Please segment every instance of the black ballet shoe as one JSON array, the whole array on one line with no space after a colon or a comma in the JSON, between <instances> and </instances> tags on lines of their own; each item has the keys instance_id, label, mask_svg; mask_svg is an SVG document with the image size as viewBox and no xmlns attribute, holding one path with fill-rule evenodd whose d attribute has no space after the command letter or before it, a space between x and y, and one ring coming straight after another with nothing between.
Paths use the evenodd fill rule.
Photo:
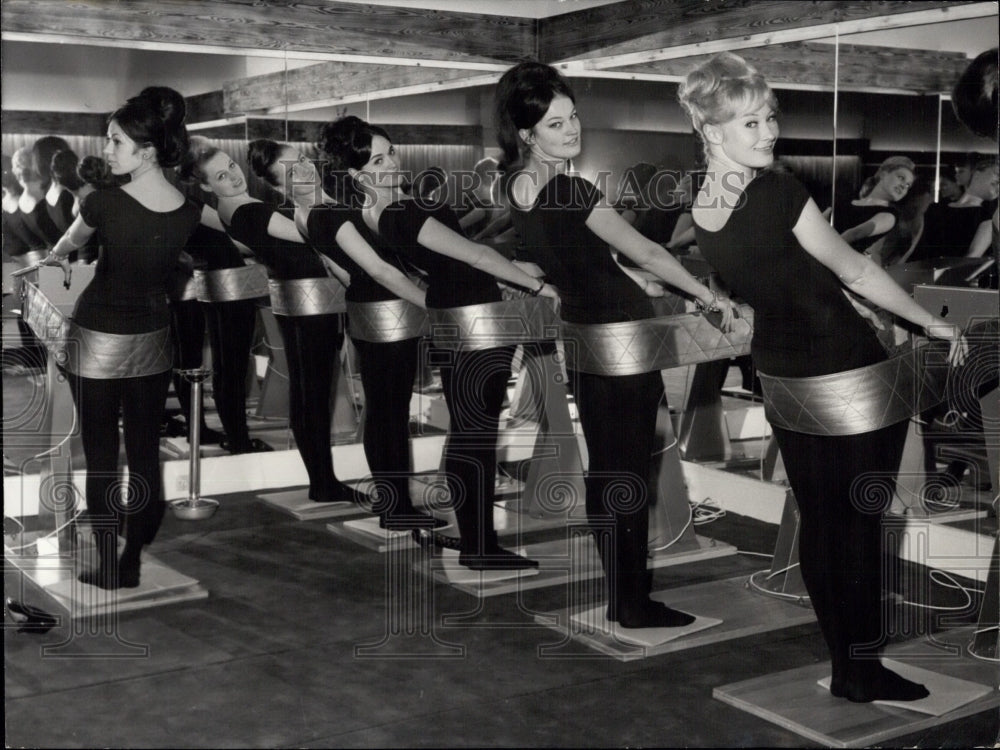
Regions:
<instances>
[{"instance_id":1,"label":"black ballet shoe","mask_svg":"<svg viewBox=\"0 0 1000 750\"><path fill-rule=\"evenodd\" d=\"M267 452L273 452L274 448L262 440L254 438L245 443L236 445L227 439L220 442L220 448L234 455L250 453Z\"/></svg>"},{"instance_id":2,"label":"black ballet shoe","mask_svg":"<svg viewBox=\"0 0 1000 750\"><path fill-rule=\"evenodd\" d=\"M200 445L206 445L210 444L217 445L221 444L226 438L225 433L202 425L199 435L199 441Z\"/></svg>"},{"instance_id":3,"label":"black ballet shoe","mask_svg":"<svg viewBox=\"0 0 1000 750\"><path fill-rule=\"evenodd\" d=\"M461 551L461 540L457 538L438 533L430 529L412 529L411 535L415 543L421 547L427 549L441 548Z\"/></svg>"},{"instance_id":4,"label":"black ballet shoe","mask_svg":"<svg viewBox=\"0 0 1000 750\"><path fill-rule=\"evenodd\" d=\"M609 610L607 617L608 621L616 622L622 627L630 629L659 627L683 627L694 622L696 618L689 614L672 609L662 603L651 600L647 600L637 607L619 606L617 614Z\"/></svg>"},{"instance_id":5,"label":"black ballet shoe","mask_svg":"<svg viewBox=\"0 0 1000 750\"><path fill-rule=\"evenodd\" d=\"M925 686L907 679L878 663L873 669L866 669L855 675L831 680L830 693L836 697L846 698L849 702L864 703L879 700L909 702L927 698L930 694Z\"/></svg>"},{"instance_id":6,"label":"black ballet shoe","mask_svg":"<svg viewBox=\"0 0 1000 750\"><path fill-rule=\"evenodd\" d=\"M433 516L423 511L413 508L401 513L397 512L381 514L379 524L382 529L400 531L418 529L433 529L448 526L448 521Z\"/></svg>"},{"instance_id":7,"label":"black ballet shoe","mask_svg":"<svg viewBox=\"0 0 1000 750\"><path fill-rule=\"evenodd\" d=\"M500 547L496 547L481 555L463 552L459 556L459 564L470 569L482 571L497 570L516 570L537 569L539 565L538 561L527 558Z\"/></svg>"},{"instance_id":8,"label":"black ballet shoe","mask_svg":"<svg viewBox=\"0 0 1000 750\"><path fill-rule=\"evenodd\" d=\"M101 569L92 569L81 572L77 577L78 581L86 585L94 586L106 590L116 590L119 586L117 576L117 572L110 574Z\"/></svg>"},{"instance_id":9,"label":"black ballet shoe","mask_svg":"<svg viewBox=\"0 0 1000 750\"><path fill-rule=\"evenodd\" d=\"M310 492L310 499L317 503L348 502L363 507L370 507L371 503L370 497L364 493L360 492L345 484L338 481L328 492L318 493Z\"/></svg>"},{"instance_id":10,"label":"black ballet shoe","mask_svg":"<svg viewBox=\"0 0 1000 750\"><path fill-rule=\"evenodd\" d=\"M82 583L98 587L105 590L116 590L120 588L137 588L140 584L140 573L138 567L126 566L121 566L111 575L100 569L87 570L78 575L78 580Z\"/></svg>"},{"instance_id":11,"label":"black ballet shoe","mask_svg":"<svg viewBox=\"0 0 1000 750\"><path fill-rule=\"evenodd\" d=\"M171 417L164 422L161 426L161 435L168 437L186 437L188 432L186 423L177 417Z\"/></svg>"},{"instance_id":12,"label":"black ballet shoe","mask_svg":"<svg viewBox=\"0 0 1000 750\"><path fill-rule=\"evenodd\" d=\"M54 616L40 609L27 605L11 598L6 598L6 607L12 619L19 625L17 632L42 634L46 633L58 624Z\"/></svg>"}]
</instances>

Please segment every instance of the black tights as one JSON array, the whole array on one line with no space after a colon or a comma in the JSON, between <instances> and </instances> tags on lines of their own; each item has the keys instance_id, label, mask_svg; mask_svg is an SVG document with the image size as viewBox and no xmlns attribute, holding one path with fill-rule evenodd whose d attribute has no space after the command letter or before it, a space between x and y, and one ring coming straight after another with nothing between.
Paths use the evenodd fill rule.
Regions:
<instances>
[{"instance_id":1,"label":"black tights","mask_svg":"<svg viewBox=\"0 0 1000 750\"><path fill-rule=\"evenodd\" d=\"M205 338L206 325L201 303L197 299L178 301L172 300L170 304L172 331L174 347L174 367L183 370L199 368L203 363L203 349ZM191 405L191 384L186 378L175 372L173 378L174 388L185 420L189 422ZM206 428L203 407L201 412L201 428L204 436Z\"/></svg>"},{"instance_id":2,"label":"black tights","mask_svg":"<svg viewBox=\"0 0 1000 750\"><path fill-rule=\"evenodd\" d=\"M339 314L325 314L308 316L274 316L281 332L288 364L289 378L290 426L309 477L309 498L324 502L341 493L340 484L334 474L331 446L332 387L339 370L339 353L344 337Z\"/></svg>"},{"instance_id":3,"label":"black tights","mask_svg":"<svg viewBox=\"0 0 1000 750\"><path fill-rule=\"evenodd\" d=\"M799 561L801 574L831 655L834 682L863 682L866 673L877 667L876 657L885 638L881 606L883 571L882 514L891 499L908 423L904 421L877 431L853 436L815 436L773 428L800 513Z\"/></svg>"},{"instance_id":4,"label":"black tights","mask_svg":"<svg viewBox=\"0 0 1000 750\"><path fill-rule=\"evenodd\" d=\"M203 305L203 310L208 329L212 358L212 369L213 397L220 420L229 441L229 450L242 451L250 448L250 439L247 425L246 402L247 371L256 322L256 302L248 299L226 302L216 302Z\"/></svg>"},{"instance_id":5,"label":"black tights","mask_svg":"<svg viewBox=\"0 0 1000 750\"><path fill-rule=\"evenodd\" d=\"M589 455L588 475L585 481L587 514L603 563L608 591L608 619L616 621L642 609L648 599L652 577L647 571L649 486L651 478L651 455L654 448L657 410L664 391L659 372L627 376L603 376L570 371L576 401Z\"/></svg>"},{"instance_id":6,"label":"black tights","mask_svg":"<svg viewBox=\"0 0 1000 750\"><path fill-rule=\"evenodd\" d=\"M165 510L159 461L159 429L170 379L170 371L142 377L114 379L96 379L67 374L77 411L86 465L86 499L88 514L97 527L111 527L112 533L98 534L99 559L104 575L110 576L115 554L115 531L124 531L126 546L120 562L120 569L137 578L141 548L152 542L161 523ZM119 450L119 413L122 417L125 451L129 474L125 493L121 493L121 475L118 468Z\"/></svg>"},{"instance_id":7,"label":"black tights","mask_svg":"<svg viewBox=\"0 0 1000 750\"><path fill-rule=\"evenodd\" d=\"M369 468L375 481L378 498L373 512L403 514L412 513L413 507L409 492L408 476L410 471L409 410L417 368L420 338L413 338L398 342L378 343L354 340L360 358L361 379L365 395L364 448Z\"/></svg>"},{"instance_id":8,"label":"black tights","mask_svg":"<svg viewBox=\"0 0 1000 750\"><path fill-rule=\"evenodd\" d=\"M449 410L450 425L445 454L444 467L461 538L461 553L468 555L487 555L499 548L493 520L496 471L496 449L499 419L511 371L513 348L508 346L473 352L454 352L438 349L433 354L434 363L439 364L444 395Z\"/></svg>"}]
</instances>

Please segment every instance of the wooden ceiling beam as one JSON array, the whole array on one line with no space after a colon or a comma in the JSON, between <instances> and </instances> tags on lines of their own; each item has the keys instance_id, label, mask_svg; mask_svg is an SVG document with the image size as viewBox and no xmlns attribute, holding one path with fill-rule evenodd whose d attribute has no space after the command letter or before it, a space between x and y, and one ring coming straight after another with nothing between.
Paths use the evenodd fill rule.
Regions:
<instances>
[{"instance_id":1,"label":"wooden ceiling beam","mask_svg":"<svg viewBox=\"0 0 1000 750\"><path fill-rule=\"evenodd\" d=\"M797 42L741 50L740 55L762 73L769 83L778 87L791 86L833 90L835 79L839 89L860 91L887 90L926 94L948 92L969 62L964 54L877 46L840 44L839 53L833 45L813 42ZM670 59L610 69L602 72L631 75L647 80L656 75L665 80L679 81L694 67L708 59L709 54L679 59Z\"/></svg>"},{"instance_id":2,"label":"wooden ceiling beam","mask_svg":"<svg viewBox=\"0 0 1000 750\"><path fill-rule=\"evenodd\" d=\"M0 5L0 18L5 38L49 37L84 43L103 42L150 48L244 51L248 54L330 55L359 56L369 59L396 58L408 61L444 64L512 62L535 54L536 24L533 19L516 17L337 2L333 0L142 0L131 2L69 2L65 0L4 0Z\"/></svg>"},{"instance_id":3,"label":"wooden ceiling beam","mask_svg":"<svg viewBox=\"0 0 1000 750\"><path fill-rule=\"evenodd\" d=\"M566 69L607 69L648 62L787 42L812 40L841 34L996 15L996 4L991 2L898 1L870 2L839 0L828 2L786 2L782 0L761 0L751 3L734 0L629 0L625 3L591 9L543 20L539 29L539 53L542 59Z\"/></svg>"}]
</instances>

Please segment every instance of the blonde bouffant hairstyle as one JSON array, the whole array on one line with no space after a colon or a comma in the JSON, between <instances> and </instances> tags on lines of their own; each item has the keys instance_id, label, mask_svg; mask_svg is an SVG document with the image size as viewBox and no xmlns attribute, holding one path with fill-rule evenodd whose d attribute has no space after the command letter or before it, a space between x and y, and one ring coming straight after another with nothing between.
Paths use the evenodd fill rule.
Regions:
<instances>
[{"instance_id":1,"label":"blonde bouffant hairstyle","mask_svg":"<svg viewBox=\"0 0 1000 750\"><path fill-rule=\"evenodd\" d=\"M694 128L704 142L703 129L705 125L719 125L729 121L743 112L753 111L766 102L776 109L777 102L773 92L762 75L742 58L730 52L724 52L715 55L688 73L678 92L679 102L689 116Z\"/></svg>"}]
</instances>

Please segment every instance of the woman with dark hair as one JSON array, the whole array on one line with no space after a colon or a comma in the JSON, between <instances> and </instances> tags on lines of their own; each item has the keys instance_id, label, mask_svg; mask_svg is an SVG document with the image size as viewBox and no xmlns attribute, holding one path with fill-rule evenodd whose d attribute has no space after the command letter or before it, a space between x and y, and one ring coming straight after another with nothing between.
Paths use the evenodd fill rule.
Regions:
<instances>
[{"instance_id":1,"label":"woman with dark hair","mask_svg":"<svg viewBox=\"0 0 1000 750\"><path fill-rule=\"evenodd\" d=\"M98 567L80 574L80 581L108 589L139 586L142 547L153 541L164 515L159 458L159 427L171 375L167 289L174 266L198 219L198 209L170 184L162 170L176 165L187 148L184 97L168 87L149 87L110 115L104 154L113 174L131 178L124 186L94 191L82 201L79 215L53 249L48 260L60 263L97 233L102 248L93 279L79 296L72 318L65 365L78 414L87 469L86 502L97 543ZM126 491L120 497L119 450L119 411L122 416L125 450L129 473ZM127 544L117 560L117 532L123 530Z\"/></svg>"},{"instance_id":2,"label":"woman with dark hair","mask_svg":"<svg viewBox=\"0 0 1000 750\"><path fill-rule=\"evenodd\" d=\"M368 198L361 211L364 224L377 235L385 252L394 252L427 275L427 309L448 309L500 301L501 295L494 276L540 294L555 297L555 290L517 268L489 247L472 242L465 237L453 211L445 205L430 205L401 195L406 176L386 131L350 115L325 127L320 149L349 173ZM460 536L459 564L474 570L534 568L538 564L499 546L493 520L498 422L510 372L512 345L476 350L441 351L440 370L450 421L444 466Z\"/></svg>"},{"instance_id":3,"label":"woman with dark hair","mask_svg":"<svg viewBox=\"0 0 1000 750\"><path fill-rule=\"evenodd\" d=\"M821 399L809 396L846 372L881 364L888 358L872 330L847 301L845 288L924 329L928 335L949 340L952 361L962 361L968 348L958 329L921 308L871 259L851 248L823 217L806 190L792 175L771 171L778 132L775 96L763 77L738 56L722 52L693 70L680 87L679 99L706 148L708 170L693 209L699 248L729 288L755 308L752 356L761 378L776 383L774 392L765 386L765 404L777 390L798 393L809 410L767 408L800 514L799 543L800 571L832 658L831 694L856 702L883 700L916 701L929 695L926 689L883 666L878 657L884 635L881 616L882 542L881 508L871 501L891 498L908 422L905 415L884 426L879 416L839 427L836 415L848 410L843 403L823 414ZM852 414L886 414L889 396L866 398L848 383L842 386ZM807 418L819 414L817 428Z\"/></svg>"},{"instance_id":4,"label":"woman with dark hair","mask_svg":"<svg viewBox=\"0 0 1000 750\"><path fill-rule=\"evenodd\" d=\"M52 170L52 159L61 152L73 153L67 142L63 139L56 136L46 136L37 140L32 147L32 156L34 168L40 176L46 193L45 197L46 209L52 222L56 227L60 235L67 229L74 219L73 209L75 201L69 188L60 184L54 177Z\"/></svg>"},{"instance_id":5,"label":"woman with dark hair","mask_svg":"<svg viewBox=\"0 0 1000 750\"><path fill-rule=\"evenodd\" d=\"M51 165L52 187L47 195L47 202L51 203L50 197L54 188L60 192L57 201L60 213L64 210L67 194L72 199L68 215L70 222L79 215L79 206L84 198L97 188L85 180L79 173L80 163L75 151L62 150L53 155ZM84 263L91 263L97 259L98 253L96 234L78 251L70 255L71 260L78 260ZM98 157L87 157L103 162ZM68 228L69 221L64 228Z\"/></svg>"},{"instance_id":6,"label":"woman with dark hair","mask_svg":"<svg viewBox=\"0 0 1000 750\"><path fill-rule=\"evenodd\" d=\"M295 225L316 251L327 257L348 273L350 281L346 294L349 331L360 358L361 378L365 396L364 450L373 481L375 500L372 510L380 516L381 527L396 530L441 526L445 523L415 508L409 493L410 459L409 438L410 404L417 367L419 343L426 329L425 292L403 273L395 256L383 257L373 248L378 243L361 218L360 208L335 202L322 188L317 171L312 182L302 180L288 181L281 163L297 162L301 154L288 145L281 147L282 158L268 172L285 198L295 203ZM344 171L336 160L329 165L336 171ZM321 138L324 142L330 125L325 125ZM391 327L380 326L379 319L387 319Z\"/></svg>"},{"instance_id":7,"label":"woman with dark hair","mask_svg":"<svg viewBox=\"0 0 1000 750\"><path fill-rule=\"evenodd\" d=\"M614 261L608 247L635 261L637 265L695 298L703 308L723 312L722 328L731 326L732 305L695 279L665 249L642 235L626 222L593 184L567 173L568 162L581 152L581 129L571 88L554 67L526 61L505 72L495 94L495 116L499 144L503 151L501 166L514 223L528 260L537 264L561 293L561 319L572 324L605 324L654 318L651 300ZM607 619L627 628L684 626L695 619L649 598L653 578L647 569L649 493L657 411L665 390L659 372L614 376L569 371L589 456L585 509L602 558L608 595ZM628 499L617 496L626 486Z\"/></svg>"},{"instance_id":8,"label":"woman with dark hair","mask_svg":"<svg viewBox=\"0 0 1000 750\"><path fill-rule=\"evenodd\" d=\"M220 225L232 239L248 248L259 262L266 266L271 285L272 307L282 337L289 370L290 426L309 478L308 498L316 502L351 502L361 504L363 496L335 477L331 445L331 394L344 336L336 299L349 279L343 269L330 266L336 278L331 277L323 260L304 241L292 220L275 206L250 197L244 171L226 154L199 138L188 153L182 173L196 178L205 191L211 191L218 198L216 209ZM254 172L273 187L275 183L267 175L283 154L273 141L255 140L249 144L248 158ZM311 175L314 167L305 159L288 165L296 179L304 171Z\"/></svg>"}]
</instances>

